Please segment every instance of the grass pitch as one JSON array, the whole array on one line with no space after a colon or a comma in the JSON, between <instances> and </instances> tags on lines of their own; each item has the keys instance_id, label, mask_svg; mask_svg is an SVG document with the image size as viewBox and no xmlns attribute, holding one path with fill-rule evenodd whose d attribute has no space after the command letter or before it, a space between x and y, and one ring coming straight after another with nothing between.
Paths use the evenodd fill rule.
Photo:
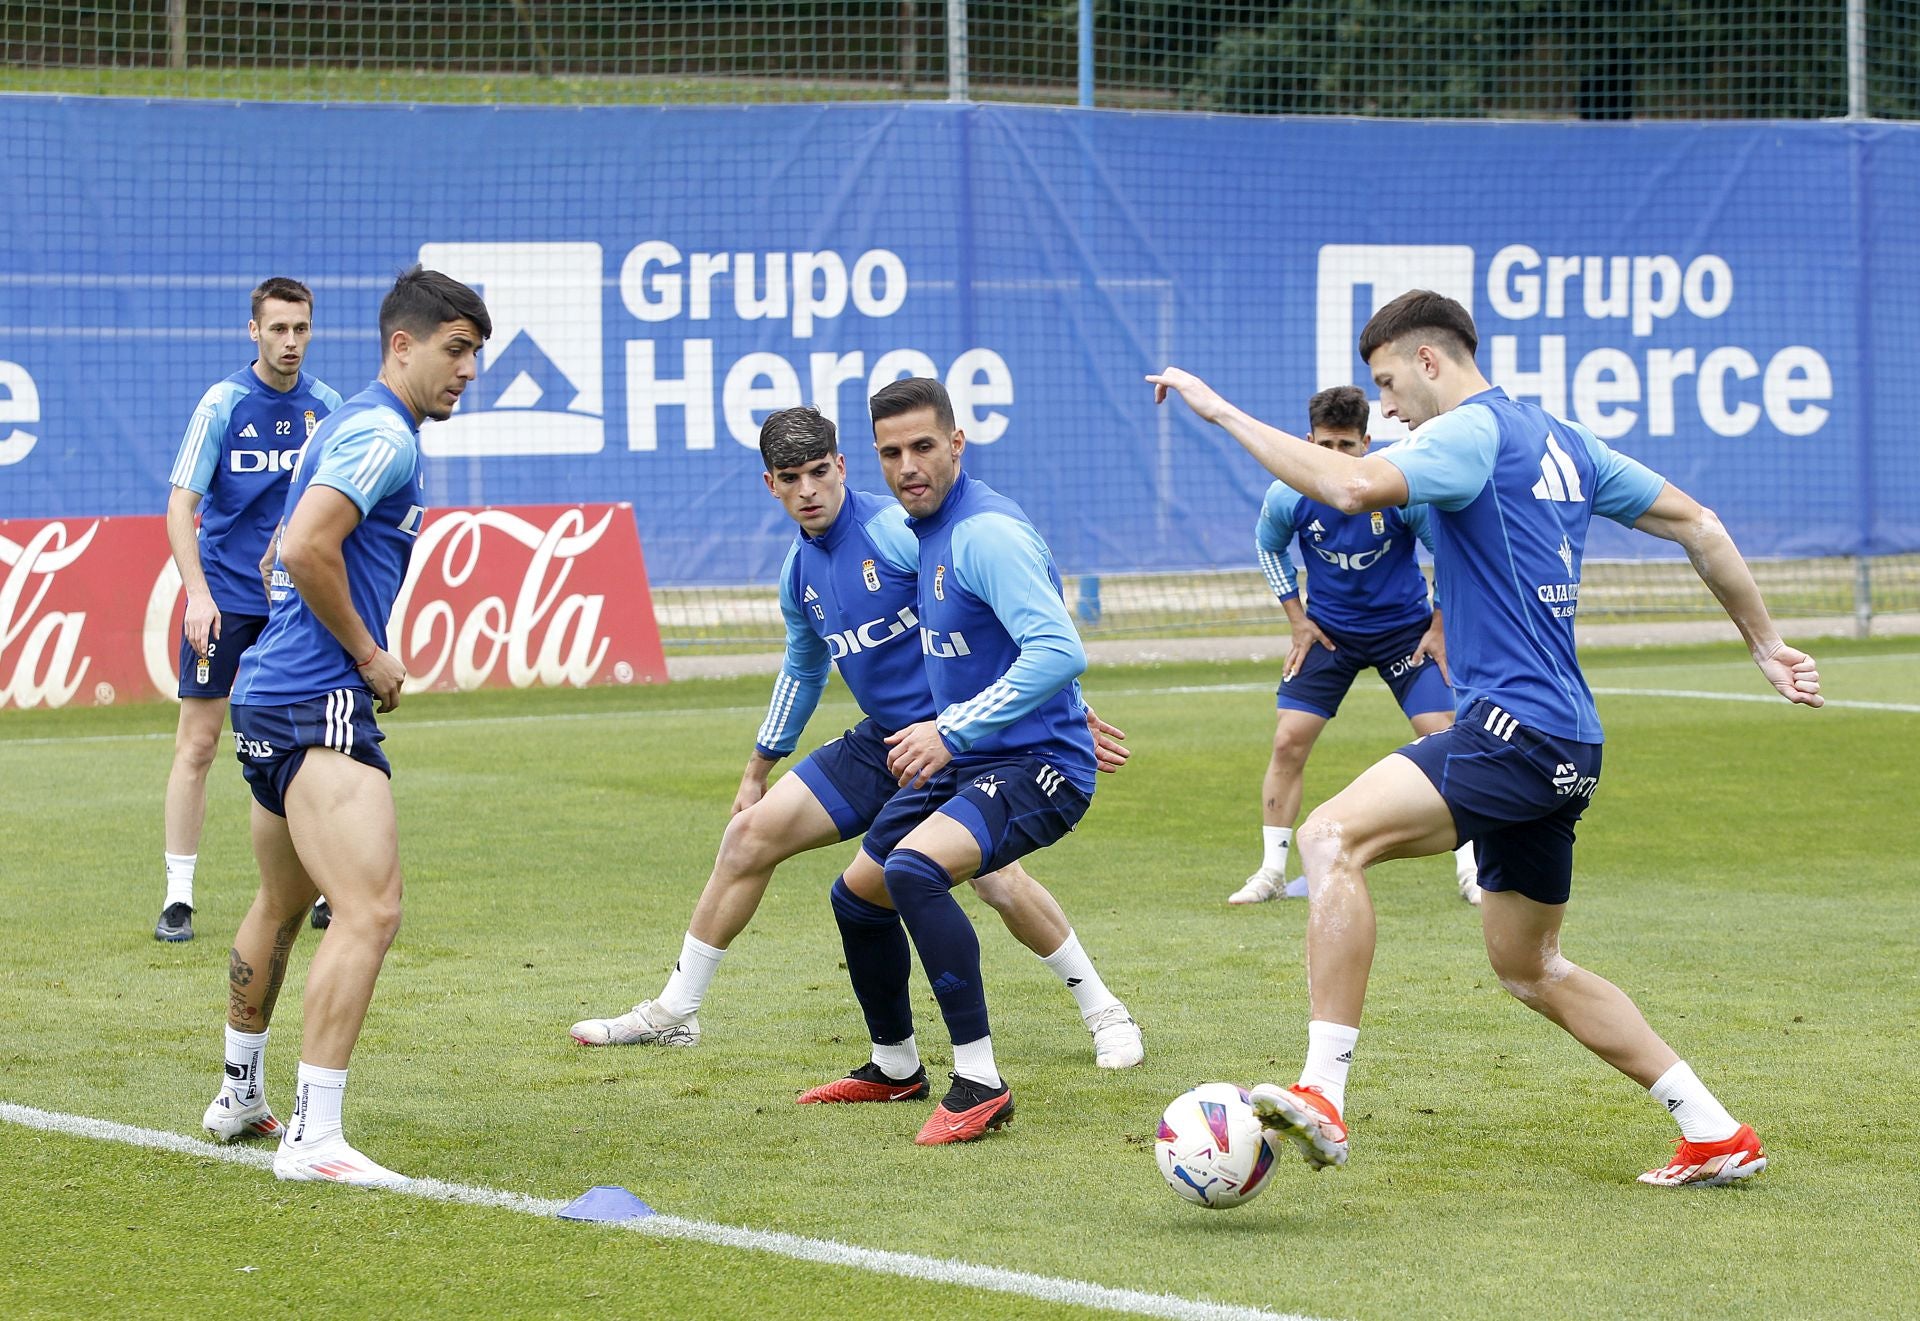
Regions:
<instances>
[{"instance_id":1,"label":"grass pitch","mask_svg":"<svg viewBox=\"0 0 1920 1321\"><path fill-rule=\"evenodd\" d=\"M1588 662L1610 738L1604 779L1585 824L1565 945L1570 956L1616 980L1768 1146L1772 1167L1748 1187L1670 1192L1635 1185L1673 1136L1657 1105L1498 990L1444 858L1389 864L1373 876L1381 939L1349 1103L1353 1164L1315 1176L1289 1157L1254 1204L1213 1214L1178 1201L1153 1169L1150 1134L1164 1101L1199 1080L1290 1080L1305 1040L1300 903L1230 911L1222 900L1258 861L1257 802L1271 724L1270 667L1195 665L1099 670L1085 686L1137 751L1072 838L1030 860L1147 1033L1147 1063L1118 1076L1097 1071L1069 995L975 900L999 1056L1020 1105L1013 1128L967 1148L914 1148L923 1106L794 1107L792 1095L865 1057L824 891L851 845L791 862L717 977L694 1051L581 1050L566 1025L655 994L677 950L765 698L763 680L692 683L662 689L415 697L388 721L408 880L407 915L355 1059L348 1132L398 1170L553 1199L616 1183L676 1215L1102 1284L1327 1318L1678 1315L1899 1316L1920 1300L1920 1092L1916 774L1920 664L1912 641L1822 648L1829 710L1713 698L1764 691L1737 648L1596 654ZM1027 1298L381 1193L276 1184L259 1169L0 1124L0 1265L9 1315L386 1315L426 1306L448 1315L688 1316L1083 1315ZM212 778L193 944L157 945L159 814L173 714L161 707L1 714L0 1101L187 1134L217 1082L227 943L252 893L244 785L224 757ZM1383 688L1360 684L1309 764L1307 801L1319 801L1405 736ZM305 955L296 953L268 1057L268 1086L284 1114L296 1060ZM930 1071L950 1063L930 993L915 998ZM837 687L810 730L816 742L852 718Z\"/></svg>"}]
</instances>

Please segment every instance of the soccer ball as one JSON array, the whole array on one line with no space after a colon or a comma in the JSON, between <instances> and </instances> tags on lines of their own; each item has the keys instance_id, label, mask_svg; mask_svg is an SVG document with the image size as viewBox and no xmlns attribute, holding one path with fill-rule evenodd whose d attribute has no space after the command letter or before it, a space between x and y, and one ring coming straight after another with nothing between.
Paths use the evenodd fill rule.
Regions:
<instances>
[{"instance_id":1,"label":"soccer ball","mask_svg":"<svg viewBox=\"0 0 1920 1321\"><path fill-rule=\"evenodd\" d=\"M1177 1097L1166 1109L1158 1127L1155 1154L1161 1173L1175 1192L1190 1202L1213 1210L1238 1206L1252 1199L1265 1187L1276 1156L1254 1115L1248 1092L1234 1083L1205 1083Z\"/></svg>"}]
</instances>

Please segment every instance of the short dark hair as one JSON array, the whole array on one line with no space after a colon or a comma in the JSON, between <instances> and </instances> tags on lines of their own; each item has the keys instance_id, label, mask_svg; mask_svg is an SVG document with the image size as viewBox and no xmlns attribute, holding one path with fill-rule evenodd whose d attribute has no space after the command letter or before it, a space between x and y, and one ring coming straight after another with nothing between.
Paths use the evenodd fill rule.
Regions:
<instances>
[{"instance_id":1,"label":"short dark hair","mask_svg":"<svg viewBox=\"0 0 1920 1321\"><path fill-rule=\"evenodd\" d=\"M383 354L394 332L402 329L419 338L429 338L445 323L459 319L469 320L478 328L483 341L491 336L492 324L483 300L473 289L440 272L427 270L416 264L400 274L380 305L379 324Z\"/></svg>"},{"instance_id":2,"label":"short dark hair","mask_svg":"<svg viewBox=\"0 0 1920 1321\"><path fill-rule=\"evenodd\" d=\"M1308 406L1310 430L1326 428L1354 432L1361 435L1366 435L1370 417L1370 405L1363 391L1352 385L1342 385L1320 391L1310 398Z\"/></svg>"},{"instance_id":3,"label":"short dark hair","mask_svg":"<svg viewBox=\"0 0 1920 1321\"><path fill-rule=\"evenodd\" d=\"M808 464L837 453L837 426L812 404L774 411L764 420L759 435L759 447L767 472Z\"/></svg>"},{"instance_id":4,"label":"short dark hair","mask_svg":"<svg viewBox=\"0 0 1920 1321\"><path fill-rule=\"evenodd\" d=\"M893 382L883 387L870 398L870 414L874 422L930 407L934 412L937 425L949 433L955 429L955 417L949 393L938 379L911 377Z\"/></svg>"},{"instance_id":5,"label":"short dark hair","mask_svg":"<svg viewBox=\"0 0 1920 1321\"><path fill-rule=\"evenodd\" d=\"M1359 355L1366 362L1384 345L1420 333L1456 358L1471 362L1477 350L1478 338L1471 314L1457 301L1431 290L1412 290L1391 301L1374 314L1362 331L1359 342Z\"/></svg>"},{"instance_id":6,"label":"short dark hair","mask_svg":"<svg viewBox=\"0 0 1920 1321\"><path fill-rule=\"evenodd\" d=\"M275 276L265 280L251 293L250 314L252 319L258 321L264 302L270 299L303 303L308 306L310 314L313 306L313 297L309 288L301 282L288 277Z\"/></svg>"}]
</instances>

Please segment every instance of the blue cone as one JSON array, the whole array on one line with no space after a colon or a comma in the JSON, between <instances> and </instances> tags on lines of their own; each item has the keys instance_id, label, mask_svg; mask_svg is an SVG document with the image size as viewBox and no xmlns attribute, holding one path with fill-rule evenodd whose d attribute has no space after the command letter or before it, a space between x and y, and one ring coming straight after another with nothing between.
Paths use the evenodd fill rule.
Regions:
<instances>
[{"instance_id":1,"label":"blue cone","mask_svg":"<svg viewBox=\"0 0 1920 1321\"><path fill-rule=\"evenodd\" d=\"M618 1223L647 1217L655 1214L654 1210L630 1191L621 1186L594 1186L557 1213L558 1218L576 1221Z\"/></svg>"}]
</instances>

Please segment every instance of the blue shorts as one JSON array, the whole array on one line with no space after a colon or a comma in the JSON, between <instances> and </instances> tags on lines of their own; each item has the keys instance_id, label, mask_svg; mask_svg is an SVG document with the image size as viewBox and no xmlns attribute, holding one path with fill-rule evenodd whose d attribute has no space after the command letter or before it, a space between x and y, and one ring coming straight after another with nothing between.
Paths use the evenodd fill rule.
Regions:
<instances>
[{"instance_id":1,"label":"blue shorts","mask_svg":"<svg viewBox=\"0 0 1920 1321\"><path fill-rule=\"evenodd\" d=\"M1312 643L1298 672L1278 687L1276 705L1279 710L1296 710L1331 719L1359 673L1373 667L1387 684L1404 712L1410 717L1433 712L1453 712L1454 697L1438 666L1425 658L1416 663L1412 658L1431 621L1423 621L1383 633L1364 634L1339 632L1315 620L1316 625L1337 645L1334 651Z\"/></svg>"},{"instance_id":2,"label":"blue shorts","mask_svg":"<svg viewBox=\"0 0 1920 1321\"><path fill-rule=\"evenodd\" d=\"M325 747L338 751L391 777L391 765L379 745L385 737L374 720L374 697L364 689L337 689L320 697L282 706L233 705L229 712L236 752L255 799L270 812L285 817L285 793L303 763L308 747Z\"/></svg>"},{"instance_id":3,"label":"blue shorts","mask_svg":"<svg viewBox=\"0 0 1920 1321\"><path fill-rule=\"evenodd\" d=\"M1564 904L1570 896L1574 827L1591 800L1601 773L1602 745L1556 738L1524 727L1501 708L1484 699L1475 701L1452 727L1396 750L1419 766L1446 801L1461 841L1474 841L1481 888L1492 891L1513 891L1543 904Z\"/></svg>"},{"instance_id":4,"label":"blue shorts","mask_svg":"<svg viewBox=\"0 0 1920 1321\"><path fill-rule=\"evenodd\" d=\"M897 782L887 765L888 750L883 730L869 717L839 737L810 752L790 772L801 779L831 816L843 841L864 833L888 801L900 790Z\"/></svg>"},{"instance_id":5,"label":"blue shorts","mask_svg":"<svg viewBox=\"0 0 1920 1321\"><path fill-rule=\"evenodd\" d=\"M897 789L870 825L862 849L883 865L888 854L921 822L939 812L966 826L978 844L982 860L976 874L985 875L1062 838L1073 829L1090 805L1090 798L1041 758L1025 757L989 763L947 767L922 788Z\"/></svg>"},{"instance_id":6,"label":"blue shorts","mask_svg":"<svg viewBox=\"0 0 1920 1321\"><path fill-rule=\"evenodd\" d=\"M221 613L219 639L209 638L209 652L204 659L198 656L183 634L180 642L178 664L179 683L178 694L181 698L227 698L231 692L241 655L255 643L267 622L266 616Z\"/></svg>"}]
</instances>

